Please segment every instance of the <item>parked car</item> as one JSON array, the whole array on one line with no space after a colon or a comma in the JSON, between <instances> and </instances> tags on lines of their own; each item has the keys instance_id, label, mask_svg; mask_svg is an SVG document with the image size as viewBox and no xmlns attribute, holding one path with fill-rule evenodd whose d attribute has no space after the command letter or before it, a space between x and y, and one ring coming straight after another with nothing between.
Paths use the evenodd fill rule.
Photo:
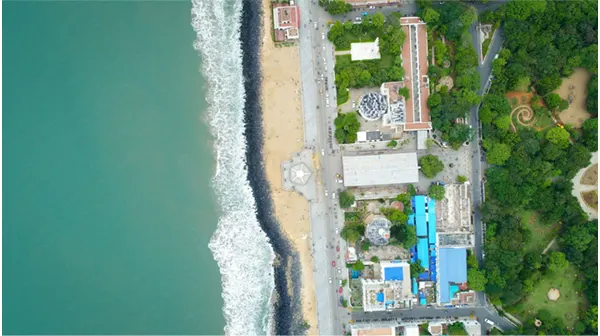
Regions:
<instances>
[{"instance_id":1,"label":"parked car","mask_svg":"<svg viewBox=\"0 0 600 336\"><path fill-rule=\"evenodd\" d=\"M330 276L329 281L330 285L332 283L332 279Z\"/></svg>"},{"instance_id":2,"label":"parked car","mask_svg":"<svg viewBox=\"0 0 600 336\"><path fill-rule=\"evenodd\" d=\"M326 39L325 38L325 33L322 33L322 40Z\"/></svg>"},{"instance_id":3,"label":"parked car","mask_svg":"<svg viewBox=\"0 0 600 336\"><path fill-rule=\"evenodd\" d=\"M332 267L335 267L336 265L335 261L332 261Z\"/></svg>"}]
</instances>

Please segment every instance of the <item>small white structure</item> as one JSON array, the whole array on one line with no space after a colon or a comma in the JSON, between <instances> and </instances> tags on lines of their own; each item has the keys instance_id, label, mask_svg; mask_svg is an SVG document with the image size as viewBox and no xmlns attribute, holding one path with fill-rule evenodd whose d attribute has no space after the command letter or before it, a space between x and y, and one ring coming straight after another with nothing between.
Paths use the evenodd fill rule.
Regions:
<instances>
[{"instance_id":1,"label":"small white structure","mask_svg":"<svg viewBox=\"0 0 600 336\"><path fill-rule=\"evenodd\" d=\"M351 60L354 61L369 60L376 59L380 59L381 57L379 49L379 40L378 38L373 42L369 42L351 43Z\"/></svg>"}]
</instances>

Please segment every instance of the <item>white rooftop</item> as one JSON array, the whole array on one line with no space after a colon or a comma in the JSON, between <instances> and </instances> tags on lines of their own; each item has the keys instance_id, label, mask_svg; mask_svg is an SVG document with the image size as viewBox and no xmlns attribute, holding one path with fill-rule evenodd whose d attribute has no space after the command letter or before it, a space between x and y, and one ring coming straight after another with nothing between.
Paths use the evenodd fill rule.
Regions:
<instances>
[{"instance_id":1,"label":"white rooftop","mask_svg":"<svg viewBox=\"0 0 600 336\"><path fill-rule=\"evenodd\" d=\"M381 57L379 50L379 42L378 38L373 42L369 42L351 43L351 60L354 61L367 60L376 59L380 59Z\"/></svg>"},{"instance_id":2,"label":"white rooftop","mask_svg":"<svg viewBox=\"0 0 600 336\"><path fill-rule=\"evenodd\" d=\"M344 185L348 187L368 186L413 183L417 183L419 177L417 153L396 153L394 154L348 156L343 156Z\"/></svg>"}]
</instances>

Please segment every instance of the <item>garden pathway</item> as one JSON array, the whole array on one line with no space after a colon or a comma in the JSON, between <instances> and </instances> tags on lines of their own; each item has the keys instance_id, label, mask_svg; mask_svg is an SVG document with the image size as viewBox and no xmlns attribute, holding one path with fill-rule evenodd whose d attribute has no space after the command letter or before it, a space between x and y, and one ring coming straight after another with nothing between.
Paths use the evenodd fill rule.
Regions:
<instances>
[{"instance_id":1,"label":"garden pathway","mask_svg":"<svg viewBox=\"0 0 600 336\"><path fill-rule=\"evenodd\" d=\"M587 204L583 198L582 193L587 191L598 190L598 186L592 185L585 185L580 182L587 169L598 163L598 152L592 153L591 165L584 168L579 171L576 175L572 181L573 183L573 188L572 193L578 200L582 208L588 215L590 219L598 219L598 214L597 210L587 205Z\"/></svg>"},{"instance_id":2,"label":"garden pathway","mask_svg":"<svg viewBox=\"0 0 600 336\"><path fill-rule=\"evenodd\" d=\"M544 250L543 249L542 255L546 254L546 253L552 246L555 243L556 239L557 238L555 238L551 240Z\"/></svg>"},{"instance_id":3,"label":"garden pathway","mask_svg":"<svg viewBox=\"0 0 600 336\"><path fill-rule=\"evenodd\" d=\"M351 51L349 50L344 50L340 51L335 51L335 56L346 55L350 55L351 53Z\"/></svg>"}]
</instances>

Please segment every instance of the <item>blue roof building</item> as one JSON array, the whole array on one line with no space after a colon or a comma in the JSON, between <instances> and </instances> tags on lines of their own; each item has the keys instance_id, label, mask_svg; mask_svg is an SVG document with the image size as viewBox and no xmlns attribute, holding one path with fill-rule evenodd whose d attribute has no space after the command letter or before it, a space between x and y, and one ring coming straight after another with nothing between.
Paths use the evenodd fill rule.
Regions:
<instances>
[{"instance_id":1,"label":"blue roof building","mask_svg":"<svg viewBox=\"0 0 600 336\"><path fill-rule=\"evenodd\" d=\"M467 270L466 257L467 253L465 248L439 248L439 275L440 297L440 303L442 304L449 303L456 291L451 293L452 289L456 290L457 287L450 288L455 284L459 284L467 281Z\"/></svg>"}]
</instances>

